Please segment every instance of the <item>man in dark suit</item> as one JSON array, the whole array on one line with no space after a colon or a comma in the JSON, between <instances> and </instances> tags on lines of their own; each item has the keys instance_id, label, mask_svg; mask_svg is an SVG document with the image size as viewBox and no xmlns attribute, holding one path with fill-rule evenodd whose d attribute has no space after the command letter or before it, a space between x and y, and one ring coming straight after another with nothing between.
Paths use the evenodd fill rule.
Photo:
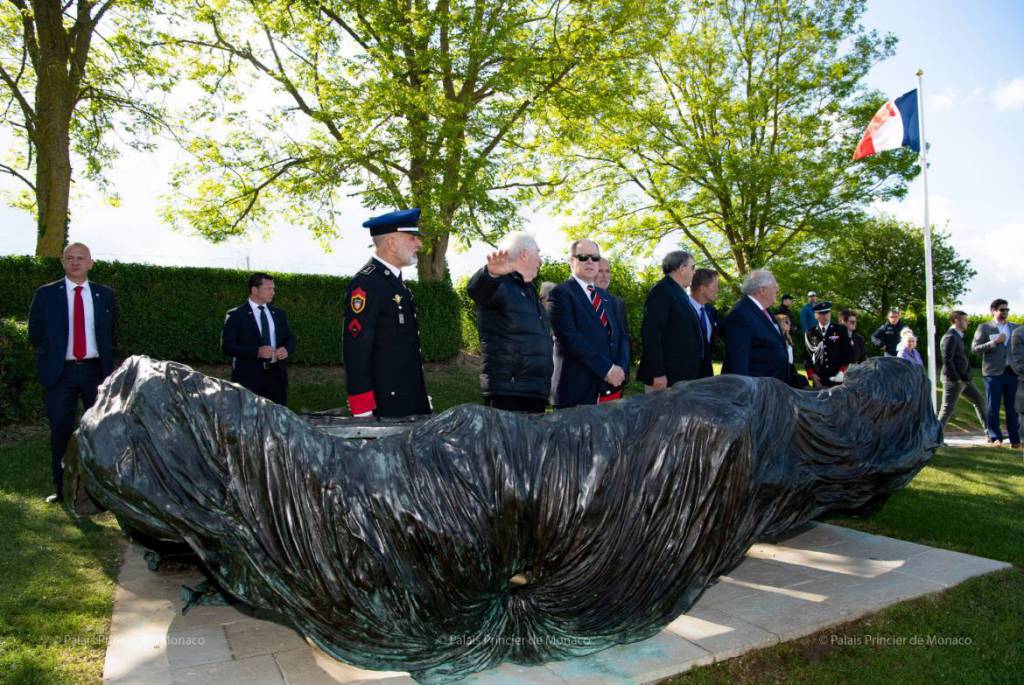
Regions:
<instances>
[{"instance_id":1,"label":"man in dark suit","mask_svg":"<svg viewBox=\"0 0 1024 685\"><path fill-rule=\"evenodd\" d=\"M785 383L789 380L789 357L785 341L768 309L774 302L778 292L778 284L769 270L756 270L748 273L741 287L743 296L734 306L723 325L726 348L723 373L760 377L774 377Z\"/></svg>"},{"instance_id":2,"label":"man in dark suit","mask_svg":"<svg viewBox=\"0 0 1024 685\"><path fill-rule=\"evenodd\" d=\"M717 311L713 304L717 297L719 284L718 273L712 269L702 268L695 270L690 287L691 299L700 306L698 313L701 322L702 334L706 342L702 362L701 377L709 377L713 375L712 357L714 348L719 338L719 328L720 324Z\"/></svg>"},{"instance_id":3,"label":"man in dark suit","mask_svg":"<svg viewBox=\"0 0 1024 685\"><path fill-rule=\"evenodd\" d=\"M63 476L62 459L74 427L78 399L86 410L94 403L99 385L113 370L113 343L117 319L117 304L113 289L88 281L88 274L94 264L89 249L82 243L72 243L65 248L61 260L65 275L63 279L41 286L35 293L29 310L29 340L36 350L38 378L44 389L44 405L50 428L51 462L55 493L46 498L47 502L58 503L63 501Z\"/></svg>"},{"instance_id":4,"label":"man in dark suit","mask_svg":"<svg viewBox=\"0 0 1024 685\"><path fill-rule=\"evenodd\" d=\"M966 312L955 310L950 315L951 326L942 337L940 344L942 363L940 375L943 389L942 402L938 420L944 430L955 409L957 402L962 393L974 405L977 418L982 428L986 427L985 417L987 413L987 409L985 400L973 383L969 361L966 354L965 335L969 322L969 317Z\"/></svg>"},{"instance_id":5,"label":"man in dark suit","mask_svg":"<svg viewBox=\"0 0 1024 685\"><path fill-rule=\"evenodd\" d=\"M415 265L417 252L422 246L418 225L421 210L414 208L373 217L362 224L369 229L374 244L375 254L350 282L345 297L343 351L349 407L352 416L394 418L430 414L432 410L426 390L421 357L414 294L404 285L401 268Z\"/></svg>"},{"instance_id":6,"label":"man in dark suit","mask_svg":"<svg viewBox=\"0 0 1024 685\"><path fill-rule=\"evenodd\" d=\"M685 289L691 284L696 266L695 258L687 251L672 251L665 256L662 263L663 277L652 289L646 298L641 332L642 354L637 376L645 385L646 392L663 389L681 380L693 380L701 377L706 344L700 318L700 305L692 301Z\"/></svg>"},{"instance_id":7,"label":"man in dark suit","mask_svg":"<svg viewBox=\"0 0 1024 685\"><path fill-rule=\"evenodd\" d=\"M625 332L627 351L627 363L623 368L625 375L623 382L619 387L606 386L599 399L599 403L620 399L623 395L625 385L628 381L629 370L631 363L631 356L632 342L629 332L627 311L624 300L616 296L609 291L611 277L610 262L603 256L598 265L598 273L594 284L599 288L609 292L608 310L618 323L621 330Z\"/></svg>"},{"instance_id":8,"label":"man in dark suit","mask_svg":"<svg viewBox=\"0 0 1024 685\"><path fill-rule=\"evenodd\" d=\"M623 384L628 360L628 345L626 334L621 325L608 311L608 293L595 285L600 257L598 245L591 240L575 240L570 247L571 278L550 291L551 323L556 340L555 354L561 361L561 369L553 397L555 409L596 404L607 383L615 388Z\"/></svg>"},{"instance_id":9,"label":"man in dark suit","mask_svg":"<svg viewBox=\"0 0 1024 685\"><path fill-rule=\"evenodd\" d=\"M275 285L272 277L264 273L255 273L248 279L249 297L245 303L227 312L222 331L221 344L223 353L232 358L232 380L255 393L281 405L287 405L287 359L295 352L295 339L290 330L285 312L271 304L275 294Z\"/></svg>"}]
</instances>

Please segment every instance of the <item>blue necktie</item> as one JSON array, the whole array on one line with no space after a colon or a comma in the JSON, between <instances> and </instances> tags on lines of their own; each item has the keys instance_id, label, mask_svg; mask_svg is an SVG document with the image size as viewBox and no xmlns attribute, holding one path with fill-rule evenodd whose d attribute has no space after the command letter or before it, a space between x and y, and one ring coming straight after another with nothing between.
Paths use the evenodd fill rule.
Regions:
<instances>
[{"instance_id":1,"label":"blue necktie","mask_svg":"<svg viewBox=\"0 0 1024 685\"><path fill-rule=\"evenodd\" d=\"M704 336L704 339L710 343L709 325L709 321L706 310L704 306L702 306L700 312L701 314L700 321Z\"/></svg>"}]
</instances>

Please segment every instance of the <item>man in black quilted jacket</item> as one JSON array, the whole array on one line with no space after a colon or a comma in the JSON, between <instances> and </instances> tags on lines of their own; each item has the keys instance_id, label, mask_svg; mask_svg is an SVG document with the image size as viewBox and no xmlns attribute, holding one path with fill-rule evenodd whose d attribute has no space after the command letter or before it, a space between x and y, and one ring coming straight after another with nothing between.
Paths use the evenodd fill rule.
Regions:
<instances>
[{"instance_id":1,"label":"man in black quilted jacket","mask_svg":"<svg viewBox=\"0 0 1024 685\"><path fill-rule=\"evenodd\" d=\"M540 301L534 281L540 265L540 253L535 239L529 233L513 232L503 239L498 250L487 257L487 264L473 275L467 286L468 293L477 305L477 321L482 355L481 390L485 404L500 409L541 414L546 410L553 371L552 338L546 311Z\"/></svg>"}]
</instances>

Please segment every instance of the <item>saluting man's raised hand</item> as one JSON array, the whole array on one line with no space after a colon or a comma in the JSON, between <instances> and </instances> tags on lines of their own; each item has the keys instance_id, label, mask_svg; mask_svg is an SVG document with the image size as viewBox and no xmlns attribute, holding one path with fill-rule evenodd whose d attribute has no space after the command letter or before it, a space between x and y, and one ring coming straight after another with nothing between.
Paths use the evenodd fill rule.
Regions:
<instances>
[{"instance_id":1,"label":"saluting man's raised hand","mask_svg":"<svg viewBox=\"0 0 1024 685\"><path fill-rule=\"evenodd\" d=\"M512 273L515 269L514 261L510 258L507 250L499 250L487 255L487 271L492 277L496 277Z\"/></svg>"}]
</instances>

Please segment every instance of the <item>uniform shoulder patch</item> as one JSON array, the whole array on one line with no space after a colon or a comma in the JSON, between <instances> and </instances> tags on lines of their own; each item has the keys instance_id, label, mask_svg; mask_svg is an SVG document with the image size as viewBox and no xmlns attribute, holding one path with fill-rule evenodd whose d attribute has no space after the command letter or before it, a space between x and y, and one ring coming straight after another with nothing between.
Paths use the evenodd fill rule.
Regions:
<instances>
[{"instance_id":1,"label":"uniform shoulder patch","mask_svg":"<svg viewBox=\"0 0 1024 685\"><path fill-rule=\"evenodd\" d=\"M352 319L348 327L349 332L353 338L357 338L362 331L362 327L358 320L359 319Z\"/></svg>"},{"instance_id":2,"label":"uniform shoulder patch","mask_svg":"<svg viewBox=\"0 0 1024 685\"><path fill-rule=\"evenodd\" d=\"M350 307L355 314L361 313L365 307L367 299L367 294L361 287L357 287L351 292L350 299Z\"/></svg>"},{"instance_id":3,"label":"uniform shoulder patch","mask_svg":"<svg viewBox=\"0 0 1024 685\"><path fill-rule=\"evenodd\" d=\"M359 274L369 275L373 273L376 269L375 265L371 260L364 268L360 270Z\"/></svg>"}]
</instances>

